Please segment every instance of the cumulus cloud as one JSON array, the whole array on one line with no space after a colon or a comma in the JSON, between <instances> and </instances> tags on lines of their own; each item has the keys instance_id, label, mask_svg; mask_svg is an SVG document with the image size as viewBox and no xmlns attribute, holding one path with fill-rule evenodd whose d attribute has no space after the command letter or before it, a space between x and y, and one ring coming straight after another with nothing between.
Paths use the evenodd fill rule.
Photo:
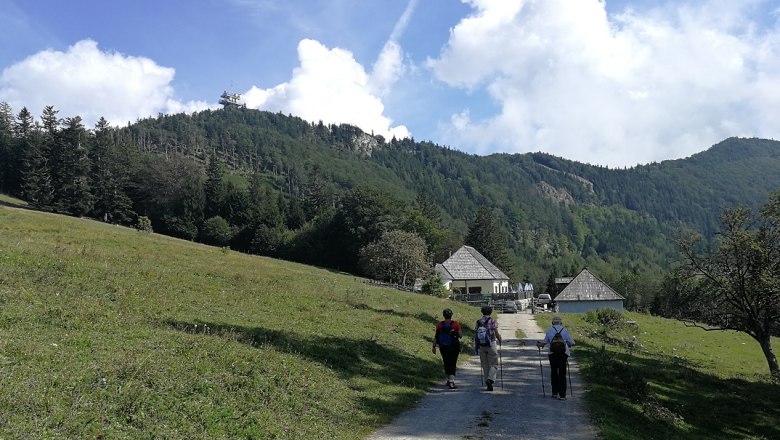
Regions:
<instances>
[{"instance_id":1,"label":"cumulus cloud","mask_svg":"<svg viewBox=\"0 0 780 440\"><path fill-rule=\"evenodd\" d=\"M374 69L378 76L373 79L355 59L351 52L338 48L329 49L319 42L311 39L303 39L298 46L299 66L293 70L291 80L268 89L262 89L254 86L243 96L248 107L293 114L311 122L322 121L327 124L350 123L369 133L380 134L388 138L394 136L398 138L409 137L409 132L405 126L392 126L392 121L384 115L384 106L379 96L392 82L399 72L400 50L396 46L384 52Z\"/></svg>"},{"instance_id":2,"label":"cumulus cloud","mask_svg":"<svg viewBox=\"0 0 780 440\"><path fill-rule=\"evenodd\" d=\"M450 39L437 58L426 61L436 78L450 85L471 91L485 89L500 108L500 113L474 121L466 108L440 127L441 138L452 146L482 153L497 151L521 152L542 150L578 161L620 166L688 156L728 136L778 137L780 130L772 116L780 104L780 32L775 28L761 31L751 18L756 2L732 2L719 0L671 2L640 14L630 9L610 16L601 0L468 0L474 11L452 29Z\"/></svg>"},{"instance_id":3,"label":"cumulus cloud","mask_svg":"<svg viewBox=\"0 0 780 440\"><path fill-rule=\"evenodd\" d=\"M147 58L123 55L119 53L101 51L95 41L87 39L78 42L64 51L46 50L33 55L3 70L0 80L0 101L8 102L16 110L25 105L34 115L49 104L57 108L62 116L81 116L87 126L91 126L101 117L116 125L123 125L140 117L154 116L159 113L191 112L209 107L205 102L181 102L174 99L174 91L171 85L175 72L173 68L164 67Z\"/></svg>"}]
</instances>

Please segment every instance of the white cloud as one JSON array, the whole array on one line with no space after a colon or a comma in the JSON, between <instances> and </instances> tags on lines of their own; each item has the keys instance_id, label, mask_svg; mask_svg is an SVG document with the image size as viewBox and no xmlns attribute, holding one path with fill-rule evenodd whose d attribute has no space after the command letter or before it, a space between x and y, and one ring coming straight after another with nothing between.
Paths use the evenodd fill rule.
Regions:
<instances>
[{"instance_id":1,"label":"white cloud","mask_svg":"<svg viewBox=\"0 0 780 440\"><path fill-rule=\"evenodd\" d=\"M327 124L350 123L369 133L380 134L388 138L394 136L401 138L410 136L405 126L392 126L392 121L383 115L384 106L378 95L396 79L400 68L400 49L395 45L378 61L375 70L378 76L373 80L350 52L339 48L329 49L317 41L305 38L298 44L299 66L293 70L291 79L287 82L268 89L261 89L255 86L243 95L248 107L292 114L313 122L321 120Z\"/></svg>"},{"instance_id":2,"label":"white cloud","mask_svg":"<svg viewBox=\"0 0 780 440\"><path fill-rule=\"evenodd\" d=\"M102 52L95 41L87 39L78 42L64 52L48 50L37 53L3 70L0 80L0 101L7 101L16 111L24 105L35 115L49 104L59 111L60 116L81 116L87 126L91 126L102 116L114 125L123 125L140 117L153 116L158 113L189 112L209 108L205 102L179 102L173 98L174 90L170 84L174 76L174 69L158 65L148 58L129 56L114 52Z\"/></svg>"},{"instance_id":3,"label":"white cloud","mask_svg":"<svg viewBox=\"0 0 780 440\"><path fill-rule=\"evenodd\" d=\"M672 2L640 15L630 10L618 15L608 15L603 0L468 0L475 11L452 29L450 39L438 58L427 61L435 76L449 85L471 90L484 88L501 108L500 114L473 121L467 111L460 112L439 130L444 142L459 148L482 153L497 151L521 152L542 150L574 160L615 166L630 165L687 156L729 136L779 137L780 127L770 119L780 104L780 35L777 29L761 30L749 16L757 2L709 0L690 3Z\"/></svg>"},{"instance_id":4,"label":"white cloud","mask_svg":"<svg viewBox=\"0 0 780 440\"><path fill-rule=\"evenodd\" d=\"M385 45L373 67L368 86L371 93L381 96L385 96L389 93L392 86L405 72L405 66L403 60L403 55L400 47L395 41L388 41Z\"/></svg>"}]
</instances>

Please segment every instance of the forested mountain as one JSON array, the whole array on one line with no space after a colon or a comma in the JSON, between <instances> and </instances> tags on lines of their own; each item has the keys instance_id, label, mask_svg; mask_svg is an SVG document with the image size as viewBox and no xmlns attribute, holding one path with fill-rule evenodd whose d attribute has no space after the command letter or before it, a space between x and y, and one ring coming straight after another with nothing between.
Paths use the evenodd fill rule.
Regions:
<instances>
[{"instance_id":1,"label":"forested mountain","mask_svg":"<svg viewBox=\"0 0 780 440\"><path fill-rule=\"evenodd\" d=\"M132 225L149 221L154 231L234 249L371 275L374 258L365 249L395 229L421 236L429 262L440 262L465 241L476 247L518 281L529 281L541 287L549 277L573 273L587 265L639 306L650 295L649 291L678 258L671 238L680 227L691 227L710 237L717 231L720 209L738 204L755 207L766 201L769 192L780 187L780 142L758 139L728 139L693 157L625 169L612 169L575 162L541 153L474 156L427 142L381 138L349 125L312 124L292 116L239 108L148 118L124 127L110 127L103 119L92 129L84 128L78 116L60 119L56 110L48 106L37 120L25 108L16 113L4 103L0 107L0 191L18 196L41 209Z\"/></svg>"}]
</instances>

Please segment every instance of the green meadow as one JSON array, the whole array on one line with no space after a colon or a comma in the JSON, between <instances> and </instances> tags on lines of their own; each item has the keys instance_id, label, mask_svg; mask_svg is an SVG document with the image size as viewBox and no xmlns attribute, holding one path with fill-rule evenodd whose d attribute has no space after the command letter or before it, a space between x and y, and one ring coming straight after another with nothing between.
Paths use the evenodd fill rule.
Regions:
<instances>
[{"instance_id":1,"label":"green meadow","mask_svg":"<svg viewBox=\"0 0 780 440\"><path fill-rule=\"evenodd\" d=\"M15 208L23 203L4 197L0 201L0 438L156 438L359 439L416 402L428 387L442 380L440 358L430 353L430 339L443 307L451 307L461 322L473 322L481 315L477 309L439 299L366 285L352 275L230 251L102 223ZM736 332L706 332L672 321L629 312L616 323L603 324L585 315L563 316L579 345L575 349L587 390L574 389L575 398L584 398L605 439L780 439L780 385L770 383L766 363L755 341ZM541 315L543 327L550 315Z\"/></svg>"},{"instance_id":2,"label":"green meadow","mask_svg":"<svg viewBox=\"0 0 780 440\"><path fill-rule=\"evenodd\" d=\"M757 342L745 334L736 332L710 332L686 326L681 322L637 313L627 313L617 322L604 324L585 315L562 315L576 342L575 355L586 383L584 396L596 424L605 439L780 439L780 384L771 382L766 361ZM773 347L778 350L780 339L773 337ZM582 398L583 390L575 390L575 395ZM550 325L545 316L539 324Z\"/></svg>"},{"instance_id":3,"label":"green meadow","mask_svg":"<svg viewBox=\"0 0 780 440\"><path fill-rule=\"evenodd\" d=\"M467 322L479 318L479 310L435 298L365 285L353 276L287 262L243 254L97 222L0 206L0 438L157 438L358 439L414 404L429 386L442 380L441 361L429 351L435 323L444 307L454 308L455 316ZM3 205L17 204L5 198Z\"/></svg>"}]
</instances>

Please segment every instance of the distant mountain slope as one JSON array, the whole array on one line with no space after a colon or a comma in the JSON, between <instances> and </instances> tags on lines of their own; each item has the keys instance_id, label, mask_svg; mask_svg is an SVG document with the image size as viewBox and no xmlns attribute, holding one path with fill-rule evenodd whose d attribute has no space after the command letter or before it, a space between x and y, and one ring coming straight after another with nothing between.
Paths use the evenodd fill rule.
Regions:
<instances>
[{"instance_id":1,"label":"distant mountain slope","mask_svg":"<svg viewBox=\"0 0 780 440\"><path fill-rule=\"evenodd\" d=\"M722 208L742 204L755 207L766 201L767 194L780 187L780 142L760 139L729 138L690 158L666 161L624 170L613 170L597 167L591 167L568 161L556 159L552 165L549 156L537 154L535 160L565 172L575 174L593 183L593 188L601 203L608 205L620 205L632 210L648 213L660 221L675 224L688 224L710 236L717 228L719 214Z\"/></svg>"},{"instance_id":2,"label":"distant mountain slope","mask_svg":"<svg viewBox=\"0 0 780 440\"><path fill-rule=\"evenodd\" d=\"M690 158L666 161L627 169L613 169L574 162L543 153L471 155L428 142L390 139L369 135L352 126L312 124L295 117L252 110L204 111L191 116L175 115L140 121L123 130L133 144L145 151L176 151L204 160L212 150L239 173L250 169L267 175L277 189L293 197L302 193L315 167L334 195L359 185L373 186L412 204L416 194L427 193L442 210L445 225L463 236L477 209L493 209L505 227L507 247L512 251L515 277L529 276L538 283L549 270L569 271L587 265L602 270L602 275L611 282L609 271L659 273L674 259L675 250L669 238L679 226L689 226L711 236L717 229L721 208L741 204L760 206L770 191L780 187L780 141L730 138Z\"/></svg>"}]
</instances>

